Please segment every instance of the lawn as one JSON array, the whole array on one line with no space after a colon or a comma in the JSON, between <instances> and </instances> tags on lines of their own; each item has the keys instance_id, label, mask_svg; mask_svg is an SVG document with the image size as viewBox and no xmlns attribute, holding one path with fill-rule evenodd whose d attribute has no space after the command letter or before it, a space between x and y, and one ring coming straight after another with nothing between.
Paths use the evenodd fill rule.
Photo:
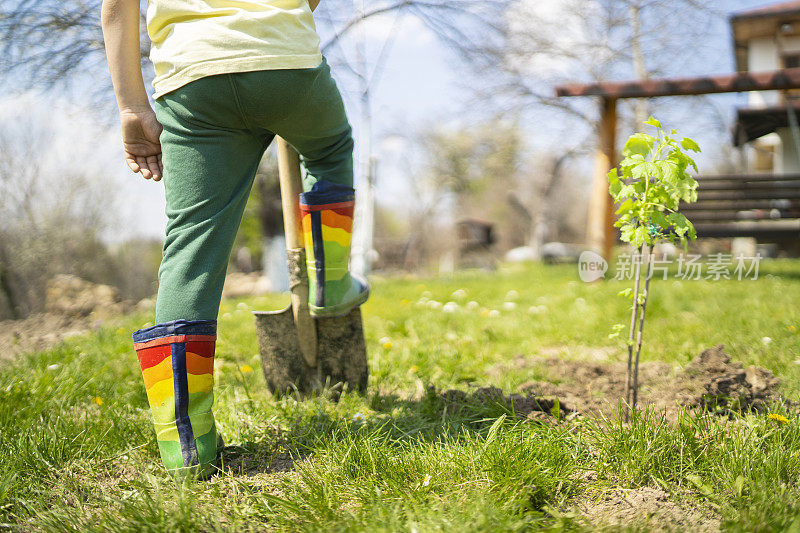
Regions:
<instances>
[{"instance_id":1,"label":"lawn","mask_svg":"<svg viewBox=\"0 0 800 533\"><path fill-rule=\"evenodd\" d=\"M785 425L762 414L726 417L693 412L671 420L648 410L628 424L617 419L576 416L551 421L521 418L504 403L471 401L454 410L436 390L497 386L509 393L546 375L543 356L617 363L626 357L622 340L609 338L613 325L628 320L627 302L616 295L628 282L581 283L575 266L513 265L494 273L464 272L445 278L375 278L372 299L363 307L371 376L367 396L345 391L336 403L323 396L275 398L267 392L260 369L251 310L280 308L289 298L280 295L225 301L220 312L215 413L225 439L224 472L208 481L176 485L161 467L130 332L153 318L134 314L44 352L30 354L0 369L0 529L76 531L251 531L415 531L630 530L649 529L755 531L800 530L800 417L778 404L771 410L789 417ZM758 280L653 281L643 359L683 367L704 348L722 343L736 360L765 367L781 377L784 397L796 401L800 393L800 260L763 262Z\"/></svg>"}]
</instances>

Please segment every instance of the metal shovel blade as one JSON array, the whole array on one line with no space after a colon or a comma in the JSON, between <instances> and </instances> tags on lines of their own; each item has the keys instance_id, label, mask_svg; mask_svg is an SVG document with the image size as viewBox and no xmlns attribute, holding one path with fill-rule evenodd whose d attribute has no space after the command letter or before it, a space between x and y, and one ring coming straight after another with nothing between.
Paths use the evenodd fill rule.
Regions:
<instances>
[{"instance_id":1,"label":"metal shovel blade","mask_svg":"<svg viewBox=\"0 0 800 533\"><path fill-rule=\"evenodd\" d=\"M255 311L256 330L263 370L269 388L275 394L282 394L296 390L303 392L319 390L325 385L347 384L349 389L364 392L367 386L368 368L360 307L341 317L316 319L318 343L317 367L309 367L302 353L291 305L280 311Z\"/></svg>"}]
</instances>

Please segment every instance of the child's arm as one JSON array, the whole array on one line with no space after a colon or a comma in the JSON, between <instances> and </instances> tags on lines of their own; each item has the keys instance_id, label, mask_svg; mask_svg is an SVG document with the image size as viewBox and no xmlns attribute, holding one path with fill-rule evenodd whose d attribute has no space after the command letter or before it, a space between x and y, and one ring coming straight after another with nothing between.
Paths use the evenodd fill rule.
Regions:
<instances>
[{"instance_id":1,"label":"child's arm","mask_svg":"<svg viewBox=\"0 0 800 533\"><path fill-rule=\"evenodd\" d=\"M144 178L159 181L163 173L159 136L162 129L149 103L141 71L139 32L139 0L103 0L101 19L107 57L120 114L124 149L126 162L133 172L140 172Z\"/></svg>"}]
</instances>

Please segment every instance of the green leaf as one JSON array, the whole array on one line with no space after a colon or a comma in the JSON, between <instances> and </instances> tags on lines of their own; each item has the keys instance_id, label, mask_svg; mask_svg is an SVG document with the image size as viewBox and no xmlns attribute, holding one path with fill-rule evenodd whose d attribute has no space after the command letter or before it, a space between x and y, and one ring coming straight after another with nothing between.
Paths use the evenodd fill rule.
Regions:
<instances>
[{"instance_id":1,"label":"green leaf","mask_svg":"<svg viewBox=\"0 0 800 533\"><path fill-rule=\"evenodd\" d=\"M661 122L656 119L652 116L650 116L645 122L646 126L647 125L653 126L657 128L661 128Z\"/></svg>"},{"instance_id":2,"label":"green leaf","mask_svg":"<svg viewBox=\"0 0 800 533\"><path fill-rule=\"evenodd\" d=\"M631 172L633 176L638 179L643 179L647 178L652 179L658 179L660 174L658 166L652 162L644 162L639 164L632 168Z\"/></svg>"},{"instance_id":3,"label":"green leaf","mask_svg":"<svg viewBox=\"0 0 800 533\"><path fill-rule=\"evenodd\" d=\"M625 199L620 205L615 214L616 214L620 215L629 211L630 211L634 204L633 200L629 199Z\"/></svg>"},{"instance_id":4,"label":"green leaf","mask_svg":"<svg viewBox=\"0 0 800 533\"><path fill-rule=\"evenodd\" d=\"M669 221L663 213L659 211L655 211L652 216L653 222L658 225L662 229L667 229L670 225Z\"/></svg>"},{"instance_id":5,"label":"green leaf","mask_svg":"<svg viewBox=\"0 0 800 533\"><path fill-rule=\"evenodd\" d=\"M630 242L637 247L649 242L649 235L648 228L644 226L640 226L635 229L633 240Z\"/></svg>"},{"instance_id":6,"label":"green leaf","mask_svg":"<svg viewBox=\"0 0 800 533\"><path fill-rule=\"evenodd\" d=\"M642 133L636 133L629 138L623 149L623 155L627 157L636 154L643 156L647 155L650 152L656 141L656 137Z\"/></svg>"},{"instance_id":7,"label":"green leaf","mask_svg":"<svg viewBox=\"0 0 800 533\"><path fill-rule=\"evenodd\" d=\"M687 137L682 139L681 145L684 149L689 150L696 152L701 152L700 148L697 142L690 138Z\"/></svg>"}]
</instances>

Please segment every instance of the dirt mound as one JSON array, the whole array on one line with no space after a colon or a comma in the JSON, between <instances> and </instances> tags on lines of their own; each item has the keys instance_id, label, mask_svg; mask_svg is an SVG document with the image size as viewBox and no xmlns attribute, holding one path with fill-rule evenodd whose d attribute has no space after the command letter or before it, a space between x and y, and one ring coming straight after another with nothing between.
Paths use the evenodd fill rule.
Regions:
<instances>
[{"instance_id":1,"label":"dirt mound","mask_svg":"<svg viewBox=\"0 0 800 533\"><path fill-rule=\"evenodd\" d=\"M675 413L683 407L700 407L725 412L729 410L746 410L763 411L770 404L779 400L779 380L766 368L751 366L745 369L740 362L733 361L720 345L703 351L684 369L675 369L666 363L656 362L643 363L639 369L640 405ZM562 409L587 414L613 414L625 397L626 365L621 363L606 364L548 358L515 361L517 368L523 365L545 369L546 380L529 382L520 386L520 391L536 398L558 398Z\"/></svg>"},{"instance_id":2,"label":"dirt mound","mask_svg":"<svg viewBox=\"0 0 800 533\"><path fill-rule=\"evenodd\" d=\"M658 488L643 487L635 489L615 489L604 492L592 501L581 502L576 505L582 514L593 527L604 526L622 526L628 528L635 526L645 527L652 531L682 531L715 532L720 530L720 521L711 510L701 507L687 498L686 501L671 499L668 493Z\"/></svg>"},{"instance_id":3,"label":"dirt mound","mask_svg":"<svg viewBox=\"0 0 800 533\"><path fill-rule=\"evenodd\" d=\"M11 360L22 354L49 349L70 337L82 334L99 328L105 319L122 314L131 307L130 303L122 301L117 290L107 285L94 284L72 275L58 275L48 281L46 292L45 313L34 314L23 319L0 321L0 360Z\"/></svg>"},{"instance_id":4,"label":"dirt mound","mask_svg":"<svg viewBox=\"0 0 800 533\"><path fill-rule=\"evenodd\" d=\"M0 361L9 361L24 353L40 351L50 348L70 337L82 334L97 328L102 324L99 320L93 321L86 317L72 317L54 314L36 314L22 320L8 320L0 322Z\"/></svg>"},{"instance_id":5,"label":"dirt mound","mask_svg":"<svg viewBox=\"0 0 800 533\"><path fill-rule=\"evenodd\" d=\"M86 317L94 312L109 313L121 313L125 311L125 305L120 297L118 290L111 286L91 283L73 275L58 275L47 281L45 309L47 313L72 317Z\"/></svg>"}]
</instances>

